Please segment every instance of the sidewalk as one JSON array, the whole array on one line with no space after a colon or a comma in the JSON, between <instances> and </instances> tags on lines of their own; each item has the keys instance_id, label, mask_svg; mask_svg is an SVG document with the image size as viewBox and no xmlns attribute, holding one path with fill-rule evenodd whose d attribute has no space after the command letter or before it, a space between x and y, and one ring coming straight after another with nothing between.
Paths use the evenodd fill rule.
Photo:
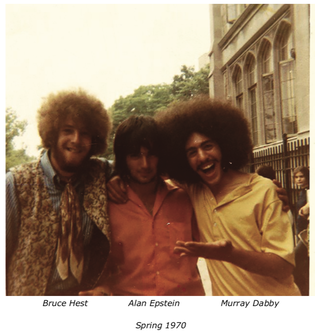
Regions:
<instances>
[{"instance_id":1,"label":"sidewalk","mask_svg":"<svg viewBox=\"0 0 315 336\"><path fill-rule=\"evenodd\" d=\"M212 296L211 282L210 279L207 267L206 262L204 258L199 258L197 264L205 292L205 295L208 296Z\"/></svg>"}]
</instances>

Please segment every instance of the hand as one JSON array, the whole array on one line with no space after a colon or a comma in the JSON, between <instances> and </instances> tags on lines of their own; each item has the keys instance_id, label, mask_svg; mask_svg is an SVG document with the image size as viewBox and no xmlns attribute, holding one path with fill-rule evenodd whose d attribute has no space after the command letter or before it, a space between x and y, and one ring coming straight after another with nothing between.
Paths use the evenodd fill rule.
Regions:
<instances>
[{"instance_id":1,"label":"hand","mask_svg":"<svg viewBox=\"0 0 315 336\"><path fill-rule=\"evenodd\" d=\"M283 211L288 212L290 209L289 198L288 198L286 190L284 189L279 181L275 180L273 180L273 182L278 188L276 190L277 193L279 198L283 203L283 208L282 206Z\"/></svg>"},{"instance_id":2,"label":"hand","mask_svg":"<svg viewBox=\"0 0 315 336\"><path fill-rule=\"evenodd\" d=\"M108 198L112 201L119 204L125 203L128 201L127 192L125 184L122 179L118 176L115 176L109 180L107 184Z\"/></svg>"},{"instance_id":3,"label":"hand","mask_svg":"<svg viewBox=\"0 0 315 336\"><path fill-rule=\"evenodd\" d=\"M179 254L182 256L187 256L202 257L208 259L220 260L224 261L228 261L229 258L232 252L233 248L231 241L227 240L220 240L213 243L189 242L177 241L174 249L174 253Z\"/></svg>"},{"instance_id":4,"label":"hand","mask_svg":"<svg viewBox=\"0 0 315 336\"><path fill-rule=\"evenodd\" d=\"M94 289L86 291L83 291L79 292L79 296L112 296L112 294L108 288L103 287L99 286L100 287L95 287Z\"/></svg>"},{"instance_id":5,"label":"hand","mask_svg":"<svg viewBox=\"0 0 315 336\"><path fill-rule=\"evenodd\" d=\"M310 211L309 204L308 202L307 204L300 208L299 213L299 215L307 219L308 219Z\"/></svg>"}]
</instances>

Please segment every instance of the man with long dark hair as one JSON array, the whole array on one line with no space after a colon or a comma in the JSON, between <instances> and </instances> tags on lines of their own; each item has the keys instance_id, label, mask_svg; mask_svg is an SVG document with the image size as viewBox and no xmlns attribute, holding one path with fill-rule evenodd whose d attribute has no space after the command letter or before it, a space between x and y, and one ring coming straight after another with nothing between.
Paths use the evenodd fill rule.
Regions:
<instances>
[{"instance_id":1,"label":"man with long dark hair","mask_svg":"<svg viewBox=\"0 0 315 336\"><path fill-rule=\"evenodd\" d=\"M184 190L165 181L161 177L163 164L160 159L160 138L155 120L151 117L137 116L132 116L121 123L116 131L114 142L115 162L115 171L125 183L128 201L122 205L109 202L109 213L111 229L111 250L104 274L94 290L80 293L83 295L143 295L147 296L190 295L204 295L203 287L197 269L197 258L186 259L174 254L173 250L177 240L192 240L194 229L194 212L188 196Z\"/></svg>"}]
</instances>

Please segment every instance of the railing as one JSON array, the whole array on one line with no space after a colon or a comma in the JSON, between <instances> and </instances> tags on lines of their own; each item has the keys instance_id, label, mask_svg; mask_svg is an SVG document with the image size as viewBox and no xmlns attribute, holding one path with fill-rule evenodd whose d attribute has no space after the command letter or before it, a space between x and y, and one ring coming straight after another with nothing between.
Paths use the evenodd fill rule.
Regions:
<instances>
[{"instance_id":1,"label":"railing","mask_svg":"<svg viewBox=\"0 0 315 336\"><path fill-rule=\"evenodd\" d=\"M298 166L304 166L309 167L309 146L310 138L298 140L288 140L287 135L283 134L283 143L268 148L254 151L251 162L249 166L250 171L253 172L261 165L267 165L272 166L276 174L276 179L281 182L282 185L286 190L294 212L298 194L299 192L294 183L293 174L294 169Z\"/></svg>"}]
</instances>

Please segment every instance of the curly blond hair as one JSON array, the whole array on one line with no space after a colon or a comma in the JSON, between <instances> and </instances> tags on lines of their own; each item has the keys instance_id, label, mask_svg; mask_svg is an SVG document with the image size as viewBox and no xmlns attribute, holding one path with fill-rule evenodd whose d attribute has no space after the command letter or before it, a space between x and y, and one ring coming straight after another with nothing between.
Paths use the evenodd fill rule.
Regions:
<instances>
[{"instance_id":1,"label":"curly blond hair","mask_svg":"<svg viewBox=\"0 0 315 336\"><path fill-rule=\"evenodd\" d=\"M44 101L42 105L37 111L38 129L42 142L42 146L47 149L52 148L57 142L60 127L66 118L70 117L75 121L83 122L92 138L92 146L90 155L100 155L105 153L108 145L108 139L111 129L112 124L109 115L102 102L82 89L76 90L65 90L55 93L50 94Z\"/></svg>"}]
</instances>

